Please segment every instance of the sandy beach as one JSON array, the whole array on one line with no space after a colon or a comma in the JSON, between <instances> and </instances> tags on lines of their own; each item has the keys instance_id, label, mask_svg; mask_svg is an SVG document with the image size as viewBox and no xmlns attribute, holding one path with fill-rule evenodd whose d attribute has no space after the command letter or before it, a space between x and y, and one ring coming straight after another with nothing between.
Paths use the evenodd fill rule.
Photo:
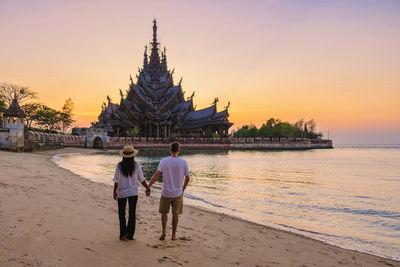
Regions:
<instances>
[{"instance_id":1,"label":"sandy beach","mask_svg":"<svg viewBox=\"0 0 400 267\"><path fill-rule=\"evenodd\" d=\"M174 266L178 265L193 266L365 266L400 266L400 262L336 247L309 238L204 210L186 205L178 227L178 241L170 241L171 226L169 221L167 238L164 242L157 240L161 232L160 217L158 210L158 199L154 197L145 197L142 190L139 195L137 215L137 228L134 241L122 241L118 239L119 229L116 203L112 198L112 186L93 182L78 176L67 170L58 167L51 160L52 156L59 153L86 152L91 150L66 148L66 149L32 153L16 153L0 151L0 266Z\"/></svg>"}]
</instances>

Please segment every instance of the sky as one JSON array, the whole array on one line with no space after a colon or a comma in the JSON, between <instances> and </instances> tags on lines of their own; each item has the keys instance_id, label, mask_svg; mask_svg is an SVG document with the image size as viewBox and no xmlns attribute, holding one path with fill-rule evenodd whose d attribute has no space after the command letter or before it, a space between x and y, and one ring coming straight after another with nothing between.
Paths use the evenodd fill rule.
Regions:
<instances>
[{"instance_id":1,"label":"sky","mask_svg":"<svg viewBox=\"0 0 400 267\"><path fill-rule=\"evenodd\" d=\"M129 75L135 77L138 67L142 67L144 46L151 42L153 17L158 20L158 40L167 50L168 67L175 70L174 79L177 83L183 76L183 89L188 97L195 91L194 103L198 109L209 106L215 97L219 97L218 110L222 110L230 100L230 119L234 124L231 129L252 123L260 127L270 116L294 123L299 119L315 119L318 131L333 139L334 144L400 144L400 1L346 0L342 1L280 0L219 0L185 1L181 0L137 1L66 1L48 0L16 1L0 0L0 81L27 86L38 93L39 101L59 110L67 98L71 97L75 105L74 113L77 126L88 126L97 119L107 95L119 103L119 88L126 90L129 85Z\"/></svg>"}]
</instances>

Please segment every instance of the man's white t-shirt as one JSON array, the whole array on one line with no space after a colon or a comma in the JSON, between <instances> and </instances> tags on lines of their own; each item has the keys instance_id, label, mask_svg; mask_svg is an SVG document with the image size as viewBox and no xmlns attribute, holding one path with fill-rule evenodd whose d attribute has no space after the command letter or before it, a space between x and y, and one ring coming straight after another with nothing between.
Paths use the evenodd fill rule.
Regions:
<instances>
[{"instance_id":1,"label":"man's white t-shirt","mask_svg":"<svg viewBox=\"0 0 400 267\"><path fill-rule=\"evenodd\" d=\"M158 167L158 171L162 172L163 176L163 185L161 195L165 197L174 198L181 196L183 192L183 184L184 176L189 176L189 170L187 162L183 159L178 157L174 157L170 156L170 157L163 158L160 162Z\"/></svg>"},{"instance_id":2,"label":"man's white t-shirt","mask_svg":"<svg viewBox=\"0 0 400 267\"><path fill-rule=\"evenodd\" d=\"M134 162L136 163L135 169L131 176L127 177L123 175L121 170L120 169L119 164L117 164L113 181L117 183L118 183L117 192L117 197L120 198L124 198L132 196L138 195L138 187L137 185L138 181L143 182L145 178L144 178L141 166L138 162Z\"/></svg>"}]
</instances>

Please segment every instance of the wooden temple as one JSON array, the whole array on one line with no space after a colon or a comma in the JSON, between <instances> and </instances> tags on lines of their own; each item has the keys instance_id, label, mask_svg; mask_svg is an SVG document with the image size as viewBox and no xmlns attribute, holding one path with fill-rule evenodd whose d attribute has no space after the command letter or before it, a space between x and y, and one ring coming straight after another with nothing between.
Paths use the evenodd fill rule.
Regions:
<instances>
[{"instance_id":1,"label":"wooden temple","mask_svg":"<svg viewBox=\"0 0 400 267\"><path fill-rule=\"evenodd\" d=\"M221 111L217 113L217 106L218 98L215 98L211 106L200 110L196 110L193 104L194 93L189 97L185 99L184 93L182 89L182 78L178 84L174 84L173 79L173 70L168 70L167 64L166 47L160 52L157 37L157 23L154 18L153 25L153 39L151 45L151 53L148 57L148 50L146 45L144 52L143 68L139 68L136 84L130 76L129 88L126 97L120 89L121 100L119 104L113 103L109 97L107 97L108 103L103 103L102 110L98 118L98 122L93 123L92 127L106 129L110 136L126 136L129 131L136 130L138 135L148 137L169 137L173 135L179 136L202 137L210 137L213 133L217 133L221 136L228 136L228 129L233 125L228 119L229 115L228 112L229 104Z\"/></svg>"}]
</instances>

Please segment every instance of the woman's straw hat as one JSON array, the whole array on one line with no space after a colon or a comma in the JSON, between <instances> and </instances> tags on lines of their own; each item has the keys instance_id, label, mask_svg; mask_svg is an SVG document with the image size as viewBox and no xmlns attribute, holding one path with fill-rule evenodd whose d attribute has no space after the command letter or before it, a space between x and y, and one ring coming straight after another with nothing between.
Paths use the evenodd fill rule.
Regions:
<instances>
[{"instance_id":1,"label":"woman's straw hat","mask_svg":"<svg viewBox=\"0 0 400 267\"><path fill-rule=\"evenodd\" d=\"M125 146L124 146L122 150L119 153L119 155L125 158L131 158L136 156L139 151L139 150L134 149L132 146L127 145Z\"/></svg>"}]
</instances>

